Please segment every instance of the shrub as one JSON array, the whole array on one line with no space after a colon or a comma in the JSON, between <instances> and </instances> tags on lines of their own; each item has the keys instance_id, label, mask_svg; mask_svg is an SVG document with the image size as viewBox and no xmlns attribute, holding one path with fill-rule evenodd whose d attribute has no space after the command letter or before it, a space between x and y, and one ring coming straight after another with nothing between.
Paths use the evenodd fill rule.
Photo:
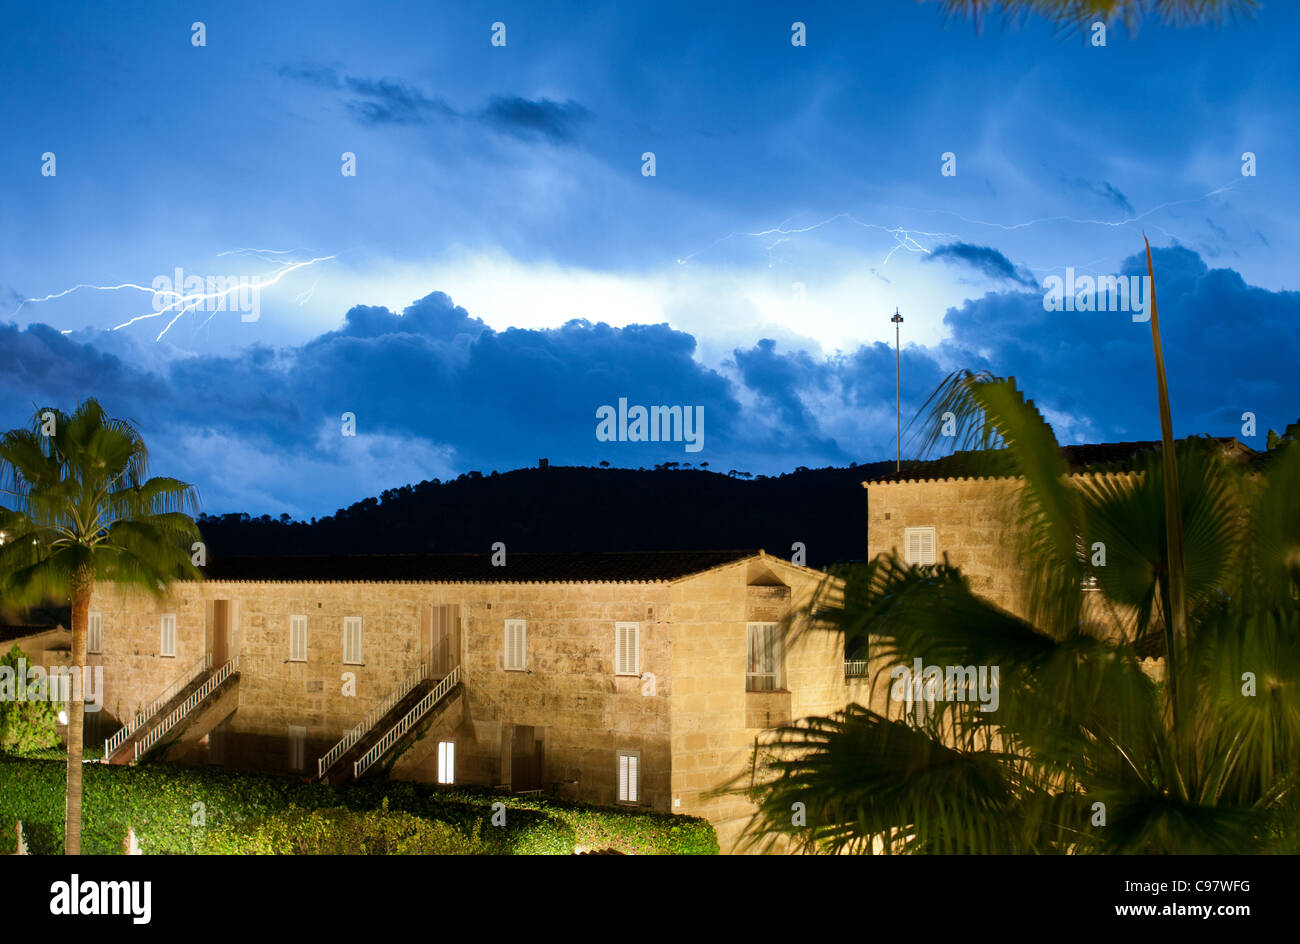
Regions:
<instances>
[{"instance_id":1,"label":"shrub","mask_svg":"<svg viewBox=\"0 0 1300 944\"><path fill-rule=\"evenodd\" d=\"M0 752L24 754L58 748L61 742L57 729L57 706L47 699L17 699L15 690L0 699ZM7 654L0 658L0 669L7 666L11 672L5 673L15 686L20 661L27 658L18 645L14 644Z\"/></svg>"},{"instance_id":2,"label":"shrub","mask_svg":"<svg viewBox=\"0 0 1300 944\"><path fill-rule=\"evenodd\" d=\"M449 823L421 818L407 813L385 808L361 812L340 808L310 811L295 808L209 831L200 847L202 854L271 855L462 855L483 854L488 851L484 843L465 834Z\"/></svg>"},{"instance_id":3,"label":"shrub","mask_svg":"<svg viewBox=\"0 0 1300 944\"><path fill-rule=\"evenodd\" d=\"M159 765L133 767L87 764L84 770L83 851L89 854L119 854L128 828L134 829L145 854L235 852L238 841L270 846L279 841L308 841L311 816L342 824L343 813L387 812L391 818L348 820L349 836L385 836L398 844L412 820L393 816L399 813L435 826L408 835L411 848L427 841L431 851L454 848L463 839L472 854L571 854L577 846L636 854L716 854L719 846L711 824L699 818L499 794L490 791L374 779L338 788L275 775L241 773L224 769ZM14 819L22 819L31 853L56 853L62 848L65 768L61 762L0 757L0 852L14 851ZM503 812L504 825L494 825L494 815Z\"/></svg>"}]
</instances>

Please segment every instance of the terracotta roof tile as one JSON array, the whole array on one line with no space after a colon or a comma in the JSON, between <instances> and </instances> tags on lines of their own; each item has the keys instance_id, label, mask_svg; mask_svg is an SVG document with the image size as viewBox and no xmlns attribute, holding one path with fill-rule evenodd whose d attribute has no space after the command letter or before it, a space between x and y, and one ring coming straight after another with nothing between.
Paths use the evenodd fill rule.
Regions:
<instances>
[{"instance_id":1,"label":"terracotta roof tile","mask_svg":"<svg viewBox=\"0 0 1300 944\"><path fill-rule=\"evenodd\" d=\"M1006 450L993 450L988 452L972 451L959 452L933 460L903 462L901 471L888 470L868 480L872 483L931 479L1010 477L1015 474ZM1130 467L1138 454L1159 448L1159 441L1134 441L1127 442L1070 445L1062 447L1062 453L1071 472L1100 469L1120 470ZM1231 437L1217 437L1217 441L1243 461L1255 462L1260 454Z\"/></svg>"},{"instance_id":2,"label":"terracotta roof tile","mask_svg":"<svg viewBox=\"0 0 1300 944\"><path fill-rule=\"evenodd\" d=\"M756 555L754 550L725 551L641 552L568 552L546 553L508 552L505 567L492 566L490 553L470 554L417 554L314 556L255 556L211 558L204 572L208 580L287 582L480 582L489 583L556 582L650 582L669 581Z\"/></svg>"},{"instance_id":3,"label":"terracotta roof tile","mask_svg":"<svg viewBox=\"0 0 1300 944\"><path fill-rule=\"evenodd\" d=\"M61 628L53 625L11 625L0 626L0 644L4 647L0 654L4 654L15 640L30 636L55 630ZM64 628L64 632L70 632Z\"/></svg>"}]
</instances>

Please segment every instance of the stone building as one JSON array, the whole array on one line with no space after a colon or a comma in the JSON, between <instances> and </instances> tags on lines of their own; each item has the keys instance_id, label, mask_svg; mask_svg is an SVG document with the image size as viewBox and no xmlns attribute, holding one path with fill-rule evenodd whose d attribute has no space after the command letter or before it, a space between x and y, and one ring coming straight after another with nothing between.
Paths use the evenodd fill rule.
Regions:
<instances>
[{"instance_id":1,"label":"stone building","mask_svg":"<svg viewBox=\"0 0 1300 944\"><path fill-rule=\"evenodd\" d=\"M71 665L71 650L70 611L65 608L61 610L40 610L20 615L12 621L0 621L0 655L8 655L16 645L29 667L40 666L48 674L56 670L67 670ZM116 726L113 721L92 710L88 710L85 716L85 737L90 741L103 740ZM57 727L60 738L66 743L66 715L60 714L60 722Z\"/></svg>"},{"instance_id":2,"label":"stone building","mask_svg":"<svg viewBox=\"0 0 1300 944\"><path fill-rule=\"evenodd\" d=\"M933 563L945 557L968 577L973 590L1004 608L1023 616L1024 610L1020 596L1023 576L1016 547L1020 477L987 473L990 465L971 454L959 454L932 461L908 463L906 468L862 483L868 494L867 559L896 549L907 563ZM1062 452L1071 476L1130 476L1134 457L1158 447L1159 442L1123 442L1062 447ZM1218 442L1231 462L1250 463L1260 455L1234 438L1219 438Z\"/></svg>"},{"instance_id":3,"label":"stone building","mask_svg":"<svg viewBox=\"0 0 1300 944\"><path fill-rule=\"evenodd\" d=\"M861 700L863 680L846 669L841 640L829 633L804 633L783 653L783 621L809 601L826 575L764 552L512 554L497 568L486 554L212 559L202 582L178 582L163 603L104 583L95 587L91 608L91 663L104 665L105 709L125 725L105 746L106 759L124 763L153 750L175 760L344 780L374 767L392 777L539 791L562 798L707 816L727 852L753 809L745 798L707 794L747 769L756 740L770 727Z\"/></svg>"},{"instance_id":4,"label":"stone building","mask_svg":"<svg viewBox=\"0 0 1300 944\"><path fill-rule=\"evenodd\" d=\"M896 550L906 563L928 564L946 559L961 570L973 590L998 606L1020 616L1026 616L1022 591L1024 575L1017 546L1021 479L1011 474L996 475L997 468L973 454L957 454L932 461L907 463L905 468L862 483L868 495L867 558ZM1135 457L1158 448L1159 442L1123 442L1066 446L1061 450L1071 477L1132 477ZM1095 587L1084 585L1083 618L1096 614L1096 626L1112 626L1117 617L1127 633L1137 621L1135 611L1105 601ZM1261 455L1233 438L1217 439L1228 461L1246 465L1257 461ZM1159 639L1146 639L1139 648L1144 670L1157 677L1164 671ZM883 713L891 709L880 688L871 704ZM872 675L882 667L872 663Z\"/></svg>"},{"instance_id":5,"label":"stone building","mask_svg":"<svg viewBox=\"0 0 1300 944\"><path fill-rule=\"evenodd\" d=\"M786 722L835 712L856 701L888 713L888 677L872 691L880 660L845 651L841 636L815 631L798 635L784 652L786 622L806 607L827 575L758 551L511 554L499 568L487 554L212 559L201 582L178 582L163 601L98 584L91 603L90 663L104 666L105 714L120 725L105 745L105 760L124 763L153 752L181 762L280 772L338 782L373 771L396 778L541 792L561 798L705 816L716 826L723 851L732 851L754 808L744 796L713 792L745 774L764 734ZM970 475L959 455L868 482L867 559L897 548L909 562L928 563L947 555L970 579L975 590L1012 612L1021 612L1015 530L1018 478ZM1129 474L1121 466L1150 443L1122 443L1064 449L1073 474ZM1243 462L1255 454L1233 440L1220 441Z\"/></svg>"}]
</instances>

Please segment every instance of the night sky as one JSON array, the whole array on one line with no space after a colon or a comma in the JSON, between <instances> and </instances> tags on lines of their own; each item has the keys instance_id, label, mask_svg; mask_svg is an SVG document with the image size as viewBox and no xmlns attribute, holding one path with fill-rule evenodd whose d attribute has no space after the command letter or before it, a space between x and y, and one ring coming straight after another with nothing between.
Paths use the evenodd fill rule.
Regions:
<instances>
[{"instance_id":1,"label":"night sky","mask_svg":"<svg viewBox=\"0 0 1300 944\"><path fill-rule=\"evenodd\" d=\"M316 516L406 482L537 463L643 466L671 460L760 473L891 458L894 450L893 309L903 313L902 393L905 422L948 371L963 367L1016 376L1067 443L1159 437L1149 325L1124 312L1045 311L1043 280L1056 276L1144 274L1143 233L1152 240L1176 434L1242 435L1242 413L1257 415L1255 447L1300 415L1295 380L1300 357L1298 121L1300 5L1272 1L1254 19L1182 30L1147 21L1135 37L1115 24L1103 48L1034 18L1013 27L946 18L937 3L879 0L843 11L828 3L418 3L30 4L8 8L0 40L5 137L0 147L0 425L24 425L39 403L69 409L88 396L141 427L156 471L194 482L207 510ZM704 446L599 441L596 411L619 402L704 408ZM180 269L187 277L261 279L256 311L160 308L154 287ZM805 23L806 46L792 45L794 22Z\"/></svg>"}]
</instances>

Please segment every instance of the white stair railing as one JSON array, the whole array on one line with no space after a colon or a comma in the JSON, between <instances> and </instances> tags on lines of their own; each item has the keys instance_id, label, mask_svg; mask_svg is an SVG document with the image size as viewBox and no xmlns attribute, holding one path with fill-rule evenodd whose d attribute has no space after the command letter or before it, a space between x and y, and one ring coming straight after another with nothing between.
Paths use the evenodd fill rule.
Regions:
<instances>
[{"instance_id":1,"label":"white stair railing","mask_svg":"<svg viewBox=\"0 0 1300 944\"><path fill-rule=\"evenodd\" d=\"M125 741L156 715L158 711L180 692L211 666L211 653L209 652L186 670L179 678L174 681L155 699L148 705L138 710L134 717L105 742L105 761L109 760Z\"/></svg>"},{"instance_id":2,"label":"white stair railing","mask_svg":"<svg viewBox=\"0 0 1300 944\"><path fill-rule=\"evenodd\" d=\"M134 759L137 761L172 728L209 695L233 674L237 671L238 661L237 657L224 665L215 672L179 706L174 710L159 724L154 727L135 743Z\"/></svg>"},{"instance_id":3,"label":"white stair railing","mask_svg":"<svg viewBox=\"0 0 1300 944\"><path fill-rule=\"evenodd\" d=\"M409 671L400 685L391 692L355 726L350 730L324 755L318 759L318 779L323 778L327 770L368 732L403 698L417 685L426 678L428 669L427 662L422 662L419 666Z\"/></svg>"},{"instance_id":4,"label":"white stair railing","mask_svg":"<svg viewBox=\"0 0 1300 944\"><path fill-rule=\"evenodd\" d=\"M460 666L457 666L441 681L373 746L361 758L354 762L353 777L357 778L403 736L436 704L459 682Z\"/></svg>"}]
</instances>

